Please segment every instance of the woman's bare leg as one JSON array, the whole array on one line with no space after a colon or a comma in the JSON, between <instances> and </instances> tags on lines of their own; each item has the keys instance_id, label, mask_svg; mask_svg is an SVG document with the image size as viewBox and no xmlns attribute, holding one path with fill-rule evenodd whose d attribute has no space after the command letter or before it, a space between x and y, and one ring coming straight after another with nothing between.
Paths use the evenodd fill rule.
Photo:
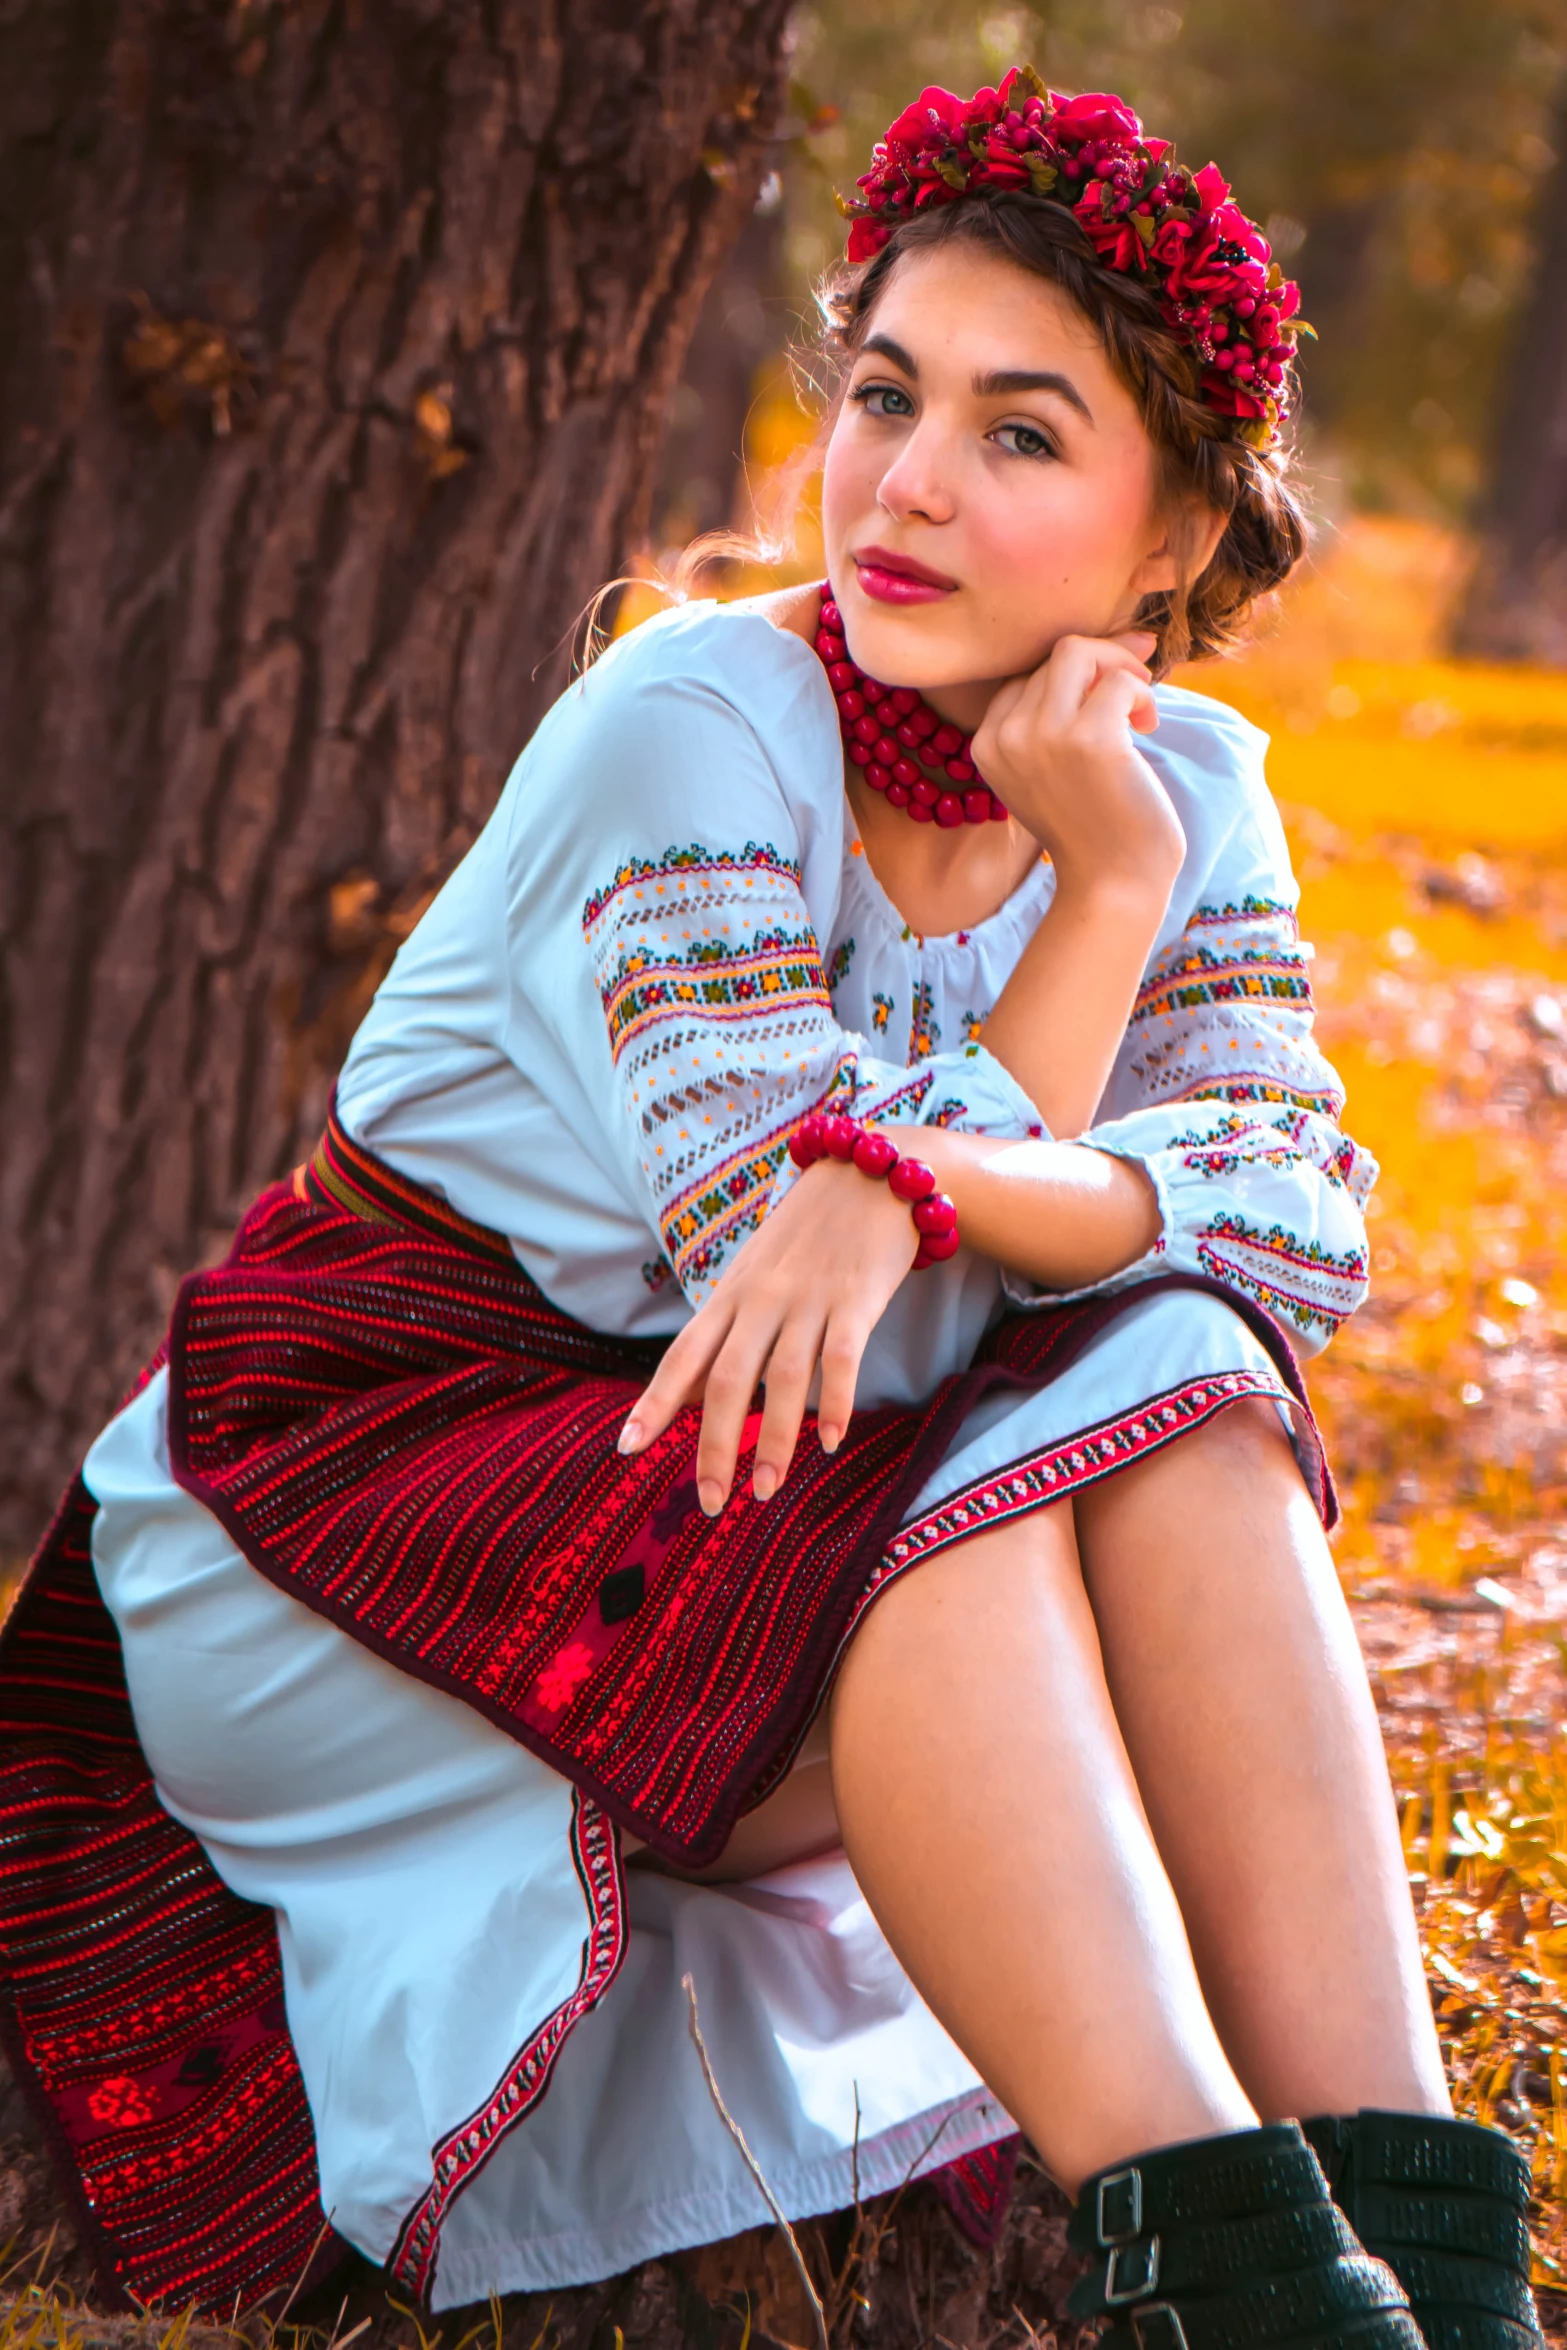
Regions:
<instances>
[{"instance_id":1,"label":"woman's bare leg","mask_svg":"<svg viewBox=\"0 0 1567 2350\"><path fill-rule=\"evenodd\" d=\"M1265 2118L1350 2111L1362 2105L1441 2113L1450 2111L1374 1707L1330 1553L1274 1408L1251 1401L1076 1498L1077 1536L1115 1711L1195 1955L1207 2002L1239 2079Z\"/></svg>"},{"instance_id":2,"label":"woman's bare leg","mask_svg":"<svg viewBox=\"0 0 1567 2350\"><path fill-rule=\"evenodd\" d=\"M1248 2126L1256 2120L1208 2017L1176 1900L1150 1834L1107 1690L1067 1508L1060 1506L970 1539L902 1578L872 1608L844 1660L831 1709L832 1778L845 1845L860 1885L899 1959L938 2016L1067 2187L1139 2148Z\"/></svg>"}]
</instances>

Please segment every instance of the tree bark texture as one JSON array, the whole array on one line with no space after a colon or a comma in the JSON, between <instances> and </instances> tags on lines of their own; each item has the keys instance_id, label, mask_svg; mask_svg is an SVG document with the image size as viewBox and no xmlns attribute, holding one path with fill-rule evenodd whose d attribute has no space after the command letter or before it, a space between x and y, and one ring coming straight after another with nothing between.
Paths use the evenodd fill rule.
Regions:
<instances>
[{"instance_id":1,"label":"tree bark texture","mask_svg":"<svg viewBox=\"0 0 1567 2350\"><path fill-rule=\"evenodd\" d=\"M652 518L653 542L660 554L703 532L751 528L744 459L748 423L766 371L778 365L799 321L780 289L784 265L784 216L781 204L753 214L710 285L687 352L682 379L675 392L660 457Z\"/></svg>"},{"instance_id":2,"label":"tree bark texture","mask_svg":"<svg viewBox=\"0 0 1567 2350\"><path fill-rule=\"evenodd\" d=\"M1550 138L1558 160L1540 193L1534 282L1503 380L1496 444L1482 513L1480 553L1455 633L1455 650L1482 658L1531 661L1567 668L1567 90L1563 85Z\"/></svg>"},{"instance_id":3,"label":"tree bark texture","mask_svg":"<svg viewBox=\"0 0 1567 2350\"><path fill-rule=\"evenodd\" d=\"M0 12L0 1434L0 1545L30 1545L64 1474L158 1337L180 1275L215 1253L250 1195L309 1150L343 1049L400 937L486 817L513 757L565 675L573 619L643 530L661 422L707 282L749 212L781 98L786 0L14 0Z\"/></svg>"}]
</instances>

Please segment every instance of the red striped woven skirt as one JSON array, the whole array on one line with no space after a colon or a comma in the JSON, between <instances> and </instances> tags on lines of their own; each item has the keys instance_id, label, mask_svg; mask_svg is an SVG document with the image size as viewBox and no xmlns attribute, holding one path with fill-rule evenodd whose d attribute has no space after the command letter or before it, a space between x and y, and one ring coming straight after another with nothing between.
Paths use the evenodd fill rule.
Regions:
<instances>
[{"instance_id":1,"label":"red striped woven skirt","mask_svg":"<svg viewBox=\"0 0 1567 2350\"><path fill-rule=\"evenodd\" d=\"M860 1613L893 1576L1010 1510L1034 1507L1167 1441L1230 1399L1223 1393L1118 1429L1100 1445L901 1536L910 1505L983 1393L1048 1383L1147 1287L1005 1320L972 1367L915 1411L862 1412L830 1460L807 1425L782 1493L760 1506L744 1485L717 1522L695 1504L693 1411L636 1460L621 1460L615 1437L659 1350L590 1331L549 1304L501 1237L472 1226L331 1128L310 1167L256 1202L224 1263L183 1285L166 1342L173 1472L261 1573L404 1671L460 1698L571 1780L600 1813L679 1865L704 1864L789 1767ZM0 1641L0 2021L16 2073L42 2116L110 2286L141 2301L223 2310L287 2288L338 2253L321 2210L310 2116L286 2024L274 1918L225 1887L198 1840L163 1811L135 1734L117 1637L92 1575L92 1498L78 1478L62 1502ZM1303 1404L1289 1346L1257 1308L1217 1291L1254 1329ZM947 2185L959 2204L999 2193L1007 2166L971 2162ZM615 1839L605 1828L594 1851L619 1882Z\"/></svg>"}]
</instances>

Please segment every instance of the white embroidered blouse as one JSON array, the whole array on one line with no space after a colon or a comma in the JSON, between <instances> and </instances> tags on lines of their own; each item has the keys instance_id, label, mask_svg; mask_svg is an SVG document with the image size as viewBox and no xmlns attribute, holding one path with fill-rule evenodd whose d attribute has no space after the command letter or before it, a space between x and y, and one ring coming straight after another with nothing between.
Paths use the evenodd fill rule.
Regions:
<instances>
[{"instance_id":1,"label":"white embroidered blouse","mask_svg":"<svg viewBox=\"0 0 1567 2350\"><path fill-rule=\"evenodd\" d=\"M678 1328L792 1178L786 1137L802 1114L827 1100L859 1117L1019 1137L1044 1131L1034 1106L982 1043L985 1020L1053 893L1043 861L997 913L968 932L921 938L903 923L871 874L845 797L836 709L815 652L751 607L695 604L661 615L622 640L553 706L520 759L484 832L401 950L352 1046L338 1092L348 1131L476 1220L505 1233L547 1296L592 1327L643 1336ZM1311 1039L1311 999L1286 845L1261 769L1266 738L1224 704L1169 686L1157 688L1160 727L1142 745L1181 817L1188 851L1090 1139L1147 1167L1158 1191L1162 1231L1151 1253L1107 1287L1169 1268L1200 1272L1261 1303L1306 1352L1321 1346L1366 1291L1363 1205L1377 1169L1338 1126L1343 1091ZM967 1359L1003 1296L997 1269L966 1252L904 1284L878 1331L860 1400L906 1400Z\"/></svg>"}]
</instances>

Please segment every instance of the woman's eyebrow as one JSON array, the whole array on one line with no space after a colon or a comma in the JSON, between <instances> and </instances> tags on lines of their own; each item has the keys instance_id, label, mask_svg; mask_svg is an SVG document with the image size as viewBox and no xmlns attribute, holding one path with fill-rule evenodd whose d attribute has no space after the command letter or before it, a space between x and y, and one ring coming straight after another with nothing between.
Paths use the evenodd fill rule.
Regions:
<instances>
[{"instance_id":1,"label":"woman's eyebrow","mask_svg":"<svg viewBox=\"0 0 1567 2350\"><path fill-rule=\"evenodd\" d=\"M977 397L985 398L1037 391L1053 392L1075 409L1092 425L1094 420L1088 405L1069 377L1054 371L1005 370L974 377L973 388Z\"/></svg>"},{"instance_id":2,"label":"woman's eyebrow","mask_svg":"<svg viewBox=\"0 0 1567 2350\"><path fill-rule=\"evenodd\" d=\"M873 353L887 359L912 380L918 380L917 364L911 354L888 335L880 333L874 333L867 337L860 350L867 354Z\"/></svg>"}]
</instances>

